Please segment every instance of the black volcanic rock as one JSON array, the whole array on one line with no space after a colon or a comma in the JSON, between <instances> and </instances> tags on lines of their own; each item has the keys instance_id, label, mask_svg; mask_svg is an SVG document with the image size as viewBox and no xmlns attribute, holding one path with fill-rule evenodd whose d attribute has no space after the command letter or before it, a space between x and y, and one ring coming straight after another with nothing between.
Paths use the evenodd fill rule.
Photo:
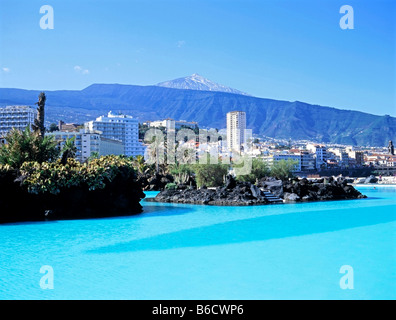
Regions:
<instances>
[{"instance_id":1,"label":"black volcanic rock","mask_svg":"<svg viewBox=\"0 0 396 320\"><path fill-rule=\"evenodd\" d=\"M235 188L237 184L236 181L233 176L229 175L227 175L226 179L225 188L228 189L233 189Z\"/></svg>"},{"instance_id":2,"label":"black volcanic rock","mask_svg":"<svg viewBox=\"0 0 396 320\"><path fill-rule=\"evenodd\" d=\"M283 197L286 202L295 202L300 200L300 197L295 193L286 193L288 192L284 193L284 197Z\"/></svg>"},{"instance_id":3,"label":"black volcanic rock","mask_svg":"<svg viewBox=\"0 0 396 320\"><path fill-rule=\"evenodd\" d=\"M263 178L259 181L258 186L270 191L273 194L278 197L283 197L283 182L274 178L270 177L266 177L268 178Z\"/></svg>"},{"instance_id":4,"label":"black volcanic rock","mask_svg":"<svg viewBox=\"0 0 396 320\"><path fill-rule=\"evenodd\" d=\"M376 178L376 177L372 175L366 178L364 183L367 184L373 183L377 183L378 182L378 178Z\"/></svg>"},{"instance_id":5,"label":"black volcanic rock","mask_svg":"<svg viewBox=\"0 0 396 320\"><path fill-rule=\"evenodd\" d=\"M170 190L165 190L161 192L154 198L149 198L145 201L198 204L219 205L232 205L236 206L266 204L272 203L268 195L272 187L275 193L269 194L270 197L274 196L277 191L279 195L282 189L281 198L286 202L309 201L356 199L367 198L362 194L351 185L349 185L343 177L336 180L332 178L310 181L306 179L295 179L288 181L277 180L269 178L268 181L263 179L256 185L246 182L237 182L234 188L220 187L213 189L202 188L198 189L190 188Z\"/></svg>"},{"instance_id":6,"label":"black volcanic rock","mask_svg":"<svg viewBox=\"0 0 396 320\"><path fill-rule=\"evenodd\" d=\"M153 175L145 174L139 174L137 180L138 182L141 186L143 191L159 191L164 190L165 186L169 183L173 182L173 177L170 175L165 175L158 173L157 173Z\"/></svg>"},{"instance_id":7,"label":"black volcanic rock","mask_svg":"<svg viewBox=\"0 0 396 320\"><path fill-rule=\"evenodd\" d=\"M335 179L331 177L329 178L321 179L310 181L306 179L286 181L283 186L284 188L285 196L287 193L287 198L289 201L299 201L300 199L304 201L340 200L347 199L358 199L367 197L363 195L351 185L348 184L348 180L342 177ZM298 198L294 197L296 199L291 200L290 194L294 194L298 196Z\"/></svg>"},{"instance_id":8,"label":"black volcanic rock","mask_svg":"<svg viewBox=\"0 0 396 320\"><path fill-rule=\"evenodd\" d=\"M175 190L165 190L159 193L155 198L147 199L147 201L168 202L198 204L221 205L229 205L240 206L260 204L267 204L268 201L261 190L257 187L248 182L238 183L232 188L220 187L214 189L202 188L196 189L190 188L182 190L179 189Z\"/></svg>"}]
</instances>

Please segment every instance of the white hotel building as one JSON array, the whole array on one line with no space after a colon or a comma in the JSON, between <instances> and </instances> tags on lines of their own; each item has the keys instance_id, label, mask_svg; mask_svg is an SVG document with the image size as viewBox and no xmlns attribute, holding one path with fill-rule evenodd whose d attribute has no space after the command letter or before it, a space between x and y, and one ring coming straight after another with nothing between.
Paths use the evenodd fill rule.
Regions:
<instances>
[{"instance_id":1,"label":"white hotel building","mask_svg":"<svg viewBox=\"0 0 396 320\"><path fill-rule=\"evenodd\" d=\"M25 130L27 126L31 126L33 124L37 114L37 110L29 106L8 106L0 108L0 137L3 137L13 128L20 130Z\"/></svg>"},{"instance_id":2,"label":"white hotel building","mask_svg":"<svg viewBox=\"0 0 396 320\"><path fill-rule=\"evenodd\" d=\"M118 140L122 142L124 146L124 154L127 156L131 156L144 155L144 147L139 141L139 127L138 120L131 116L115 114L110 111L107 116L103 116L99 117L95 120L88 122L84 124L86 130L91 131L99 131L102 137L114 140Z\"/></svg>"}]
</instances>

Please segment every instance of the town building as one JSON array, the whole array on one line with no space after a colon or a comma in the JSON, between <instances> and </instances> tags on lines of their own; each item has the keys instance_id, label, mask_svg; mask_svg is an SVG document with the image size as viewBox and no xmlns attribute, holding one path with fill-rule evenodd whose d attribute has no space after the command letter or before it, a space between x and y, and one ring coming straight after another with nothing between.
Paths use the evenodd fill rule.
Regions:
<instances>
[{"instance_id":1,"label":"town building","mask_svg":"<svg viewBox=\"0 0 396 320\"><path fill-rule=\"evenodd\" d=\"M328 155L326 146L322 145L312 144L307 144L307 150L313 152L315 155L315 166L318 171L327 167L327 163Z\"/></svg>"},{"instance_id":2,"label":"town building","mask_svg":"<svg viewBox=\"0 0 396 320\"><path fill-rule=\"evenodd\" d=\"M313 154L305 150L301 150L300 152L301 162L301 171L310 171L315 170L315 160Z\"/></svg>"},{"instance_id":3,"label":"town building","mask_svg":"<svg viewBox=\"0 0 396 320\"><path fill-rule=\"evenodd\" d=\"M78 131L56 131L45 134L49 136L54 136L55 140L59 143L60 150L64 145L67 139L74 139L74 143L77 150L75 158L79 161L83 162L96 153L99 156L112 155L119 155L123 154L124 150L124 146L122 142L117 140L108 139L101 136L99 132L90 131L82 129Z\"/></svg>"},{"instance_id":4,"label":"town building","mask_svg":"<svg viewBox=\"0 0 396 320\"><path fill-rule=\"evenodd\" d=\"M274 154L267 157L264 157L263 160L267 162L269 166L271 166L280 161L287 161L291 160L295 162L294 168L293 168L292 172L301 172L302 169L301 164L301 155L297 154Z\"/></svg>"},{"instance_id":5,"label":"town building","mask_svg":"<svg viewBox=\"0 0 396 320\"><path fill-rule=\"evenodd\" d=\"M116 114L109 112L107 116L103 116L99 117L95 120L88 122L84 124L86 130L91 131L99 131L102 137L114 140L118 140L122 142L124 146L124 155L131 156L144 155L145 148L139 140L139 127L138 120L131 116L120 114Z\"/></svg>"},{"instance_id":6,"label":"town building","mask_svg":"<svg viewBox=\"0 0 396 320\"><path fill-rule=\"evenodd\" d=\"M160 128L161 127L166 128L167 130L171 129L175 129L177 130L183 128L187 128L194 129L198 127L198 123L196 122L190 122L183 120L176 120L168 118L163 120L149 121L145 122L144 124L150 127Z\"/></svg>"},{"instance_id":7,"label":"town building","mask_svg":"<svg viewBox=\"0 0 396 320\"><path fill-rule=\"evenodd\" d=\"M124 144L119 140L115 140L106 138L100 135L100 139L99 156L114 155L123 155L124 153Z\"/></svg>"},{"instance_id":8,"label":"town building","mask_svg":"<svg viewBox=\"0 0 396 320\"><path fill-rule=\"evenodd\" d=\"M62 121L59 121L58 123L58 127L59 131L68 132L79 131L83 126L82 124L72 123L66 123Z\"/></svg>"},{"instance_id":9,"label":"town building","mask_svg":"<svg viewBox=\"0 0 396 320\"><path fill-rule=\"evenodd\" d=\"M245 135L246 125L246 113L242 111L233 111L228 113L227 114L227 147L229 151L241 153L242 152L247 140Z\"/></svg>"},{"instance_id":10,"label":"town building","mask_svg":"<svg viewBox=\"0 0 396 320\"><path fill-rule=\"evenodd\" d=\"M100 146L100 134L96 132L92 132L83 130L78 131L80 132L64 131L56 131L45 134L48 136L53 136L58 143L61 150L68 139L74 139L74 143L76 148L76 153L75 157L77 160L82 162L87 160L93 153L97 153L99 156Z\"/></svg>"},{"instance_id":11,"label":"town building","mask_svg":"<svg viewBox=\"0 0 396 320\"><path fill-rule=\"evenodd\" d=\"M349 158L348 154L344 149L340 148L329 148L328 153L333 153L336 157L337 163L338 161L338 166L342 168L345 168L349 166Z\"/></svg>"},{"instance_id":12,"label":"town building","mask_svg":"<svg viewBox=\"0 0 396 320\"><path fill-rule=\"evenodd\" d=\"M20 130L25 130L27 126L31 127L37 115L37 110L29 106L8 106L0 108L0 136L3 137L13 128Z\"/></svg>"},{"instance_id":13,"label":"town building","mask_svg":"<svg viewBox=\"0 0 396 320\"><path fill-rule=\"evenodd\" d=\"M353 163L356 164L354 165L359 167L362 166L364 163L364 152L355 150L354 149L353 147L349 147L345 149L348 154L350 164L352 159L353 161L354 159Z\"/></svg>"}]
</instances>

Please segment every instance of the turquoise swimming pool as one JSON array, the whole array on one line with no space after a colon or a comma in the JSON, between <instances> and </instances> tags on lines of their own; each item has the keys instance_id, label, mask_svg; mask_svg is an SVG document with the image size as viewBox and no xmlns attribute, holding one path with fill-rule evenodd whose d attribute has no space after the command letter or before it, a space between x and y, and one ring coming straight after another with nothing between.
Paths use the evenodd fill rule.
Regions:
<instances>
[{"instance_id":1,"label":"turquoise swimming pool","mask_svg":"<svg viewBox=\"0 0 396 320\"><path fill-rule=\"evenodd\" d=\"M396 187L362 186L358 190L367 195L367 199L356 200L245 207L220 207L143 202L144 213L138 216L85 220L0 224L0 299L396 299ZM344 275L340 270L343 265L353 268L353 289L341 289L340 281ZM49 273L39 273L42 266L49 266L53 272L53 289L43 289L40 281Z\"/></svg>"}]
</instances>

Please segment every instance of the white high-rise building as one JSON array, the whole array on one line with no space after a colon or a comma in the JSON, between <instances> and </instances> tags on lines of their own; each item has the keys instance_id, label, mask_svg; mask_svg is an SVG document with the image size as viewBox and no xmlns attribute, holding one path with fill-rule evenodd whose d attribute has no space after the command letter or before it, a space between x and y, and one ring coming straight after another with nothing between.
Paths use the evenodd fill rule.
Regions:
<instances>
[{"instance_id":1,"label":"white high-rise building","mask_svg":"<svg viewBox=\"0 0 396 320\"><path fill-rule=\"evenodd\" d=\"M138 120L130 116L125 115L115 114L110 111L107 116L103 116L99 117L95 120L88 122L84 124L86 130L93 131L99 131L104 138L116 140L120 140L124 145L124 154L127 156L131 156L144 155L144 147L139 141L139 127Z\"/></svg>"},{"instance_id":2,"label":"white high-rise building","mask_svg":"<svg viewBox=\"0 0 396 320\"><path fill-rule=\"evenodd\" d=\"M244 150L242 149L246 143L246 138L245 134L246 126L246 113L242 111L234 111L227 113L227 147L229 151L234 151L239 153Z\"/></svg>"},{"instance_id":3,"label":"white high-rise building","mask_svg":"<svg viewBox=\"0 0 396 320\"><path fill-rule=\"evenodd\" d=\"M0 108L0 137L3 137L13 128L20 130L25 130L27 126L31 126L33 124L37 114L37 110L29 106L8 106Z\"/></svg>"}]
</instances>

